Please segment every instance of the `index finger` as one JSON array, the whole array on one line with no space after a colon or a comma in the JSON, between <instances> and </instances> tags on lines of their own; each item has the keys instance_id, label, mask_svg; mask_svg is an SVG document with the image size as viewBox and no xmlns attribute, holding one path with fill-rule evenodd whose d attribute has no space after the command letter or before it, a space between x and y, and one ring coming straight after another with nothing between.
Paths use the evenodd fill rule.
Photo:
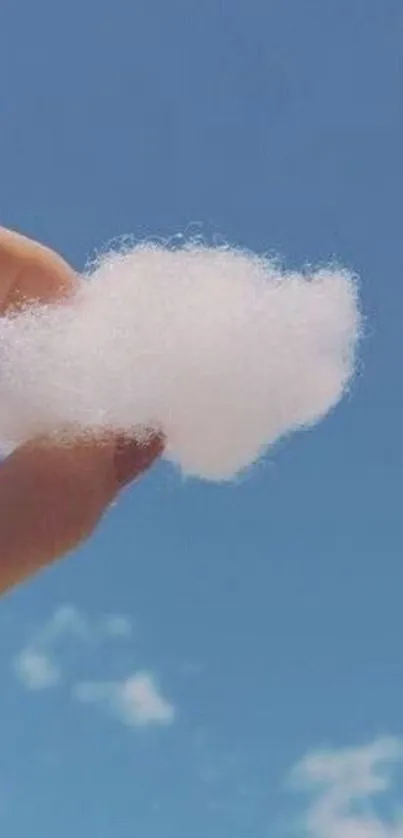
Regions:
<instances>
[{"instance_id":1,"label":"index finger","mask_svg":"<svg viewBox=\"0 0 403 838\"><path fill-rule=\"evenodd\" d=\"M73 295L79 284L78 276L74 270L61 256L51 249L20 234L0 227L0 316L8 313L30 303L45 303L61 301Z\"/></svg>"}]
</instances>

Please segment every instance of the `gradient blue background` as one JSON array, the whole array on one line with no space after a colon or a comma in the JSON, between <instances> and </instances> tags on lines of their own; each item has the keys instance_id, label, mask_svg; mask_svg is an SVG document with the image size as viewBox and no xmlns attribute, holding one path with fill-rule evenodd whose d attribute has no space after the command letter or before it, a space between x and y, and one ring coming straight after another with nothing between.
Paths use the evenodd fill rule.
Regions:
<instances>
[{"instance_id":1,"label":"gradient blue background","mask_svg":"<svg viewBox=\"0 0 403 838\"><path fill-rule=\"evenodd\" d=\"M63 5L45 0L7 0L2 4L0 38L0 222L50 243L81 269L94 249L121 233L172 235L193 225L259 251L278 250L291 267L336 257L360 274L367 324L360 373L350 396L319 428L286 441L241 484L225 488L181 481L164 464L124 495L90 543L66 561L2 600L0 608L0 827L3 835L116 838L228 838L275 836L289 804L281 786L288 769L308 749L324 742L340 745L358 742L384 732L403 734L402 487L402 287L403 9L399 0L119 0L71 0ZM94 614L112 611L131 614L136 626L133 644L124 651L126 667L151 666L178 712L174 726L136 734L108 718L75 705L61 692L26 694L13 677L9 663L28 635L65 601ZM87 672L109 678L119 664L105 651L105 659L87 660Z\"/></svg>"}]
</instances>

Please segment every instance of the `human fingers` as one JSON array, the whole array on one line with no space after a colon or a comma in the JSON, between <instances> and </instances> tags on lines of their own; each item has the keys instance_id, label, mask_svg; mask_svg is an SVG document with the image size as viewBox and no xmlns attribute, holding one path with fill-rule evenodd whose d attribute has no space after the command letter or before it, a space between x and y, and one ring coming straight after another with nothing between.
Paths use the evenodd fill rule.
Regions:
<instances>
[{"instance_id":1,"label":"human fingers","mask_svg":"<svg viewBox=\"0 0 403 838\"><path fill-rule=\"evenodd\" d=\"M65 445L51 438L31 440L10 455L0 468L0 592L5 590L71 550L90 535L121 488L145 472L163 451L163 439L156 434L143 444L126 437L111 437L107 439L72 439ZM0 313L6 314L29 303L67 301L77 288L79 280L72 268L60 257L48 249L9 231L0 230Z\"/></svg>"},{"instance_id":2,"label":"human fingers","mask_svg":"<svg viewBox=\"0 0 403 838\"><path fill-rule=\"evenodd\" d=\"M123 437L117 438L114 451L114 474L118 489L119 490L126 485L146 472L163 453L165 442L162 434L156 433L149 437L146 441L140 442L133 438L127 437Z\"/></svg>"},{"instance_id":3,"label":"human fingers","mask_svg":"<svg viewBox=\"0 0 403 838\"><path fill-rule=\"evenodd\" d=\"M105 439L101 440L83 439L56 445L45 438L33 440L20 447L5 460L0 469L0 593L21 582L55 560L65 555L90 536L100 521L109 505L123 486L145 472L162 452L163 442L162 437L154 436L144 443L123 439Z\"/></svg>"},{"instance_id":4,"label":"human fingers","mask_svg":"<svg viewBox=\"0 0 403 838\"><path fill-rule=\"evenodd\" d=\"M35 302L41 303L56 302L71 297L79 285L78 275L70 265L58 254L52 250L15 232L0 228L0 315L9 313L24 305Z\"/></svg>"}]
</instances>

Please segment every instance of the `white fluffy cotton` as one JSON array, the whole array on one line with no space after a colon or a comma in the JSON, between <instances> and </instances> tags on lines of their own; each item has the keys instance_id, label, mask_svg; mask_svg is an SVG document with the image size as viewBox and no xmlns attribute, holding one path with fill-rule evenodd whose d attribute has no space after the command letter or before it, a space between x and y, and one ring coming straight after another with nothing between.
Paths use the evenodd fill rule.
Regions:
<instances>
[{"instance_id":1,"label":"white fluffy cotton","mask_svg":"<svg viewBox=\"0 0 403 838\"><path fill-rule=\"evenodd\" d=\"M243 251L191 245L176 249L147 244L104 256L86 279L72 304L29 309L0 321L0 438L5 446L14 445L37 433L76 428L94 431L114 430L143 433L146 428L162 429L168 439L166 456L186 473L214 480L229 479L258 459L271 444L288 432L315 423L339 401L353 374L360 320L354 279L348 272L335 267L306 274L283 272L276 263Z\"/></svg>"}]
</instances>

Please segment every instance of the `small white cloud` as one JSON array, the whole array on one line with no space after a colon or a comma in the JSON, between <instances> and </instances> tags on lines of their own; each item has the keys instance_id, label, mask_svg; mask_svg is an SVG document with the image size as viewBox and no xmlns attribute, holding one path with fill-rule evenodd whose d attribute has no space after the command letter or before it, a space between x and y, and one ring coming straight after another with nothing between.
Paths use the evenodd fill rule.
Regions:
<instances>
[{"instance_id":1,"label":"small white cloud","mask_svg":"<svg viewBox=\"0 0 403 838\"><path fill-rule=\"evenodd\" d=\"M81 682L74 687L73 694L76 699L87 704L97 704L105 709L127 726L138 728L154 725L170 725L175 719L175 710L173 706L161 693L153 675L148 672L139 672L121 681L105 682Z\"/></svg>"},{"instance_id":2,"label":"small white cloud","mask_svg":"<svg viewBox=\"0 0 403 838\"><path fill-rule=\"evenodd\" d=\"M55 686L59 683L61 676L60 669L50 656L42 652L36 651L33 649L26 649L17 655L14 661L13 666L16 675L23 685L29 690L39 690L48 689Z\"/></svg>"},{"instance_id":3,"label":"small white cloud","mask_svg":"<svg viewBox=\"0 0 403 838\"><path fill-rule=\"evenodd\" d=\"M119 703L123 714L129 723L138 726L145 726L149 724L170 724L174 718L174 707L161 695L152 675L148 673L139 673L125 680L120 686Z\"/></svg>"},{"instance_id":4,"label":"small white cloud","mask_svg":"<svg viewBox=\"0 0 403 838\"><path fill-rule=\"evenodd\" d=\"M48 689L55 686L62 678L62 667L59 661L60 657L60 644L65 641L88 644L100 642L108 638L119 640L130 639L132 628L131 620L125 615L109 615L96 620L92 620L73 605L67 604L57 608L49 620L36 631L28 643L15 657L13 661L13 669L22 684L28 689Z\"/></svg>"},{"instance_id":5,"label":"small white cloud","mask_svg":"<svg viewBox=\"0 0 403 838\"><path fill-rule=\"evenodd\" d=\"M368 745L361 747L318 751L307 755L294 769L291 774L291 779L294 789L304 791L312 796L302 820L303 834L309 838L403 838L403 816L399 813L388 819L376 813L375 804L377 796L392 791L393 770L399 762L403 762L403 741L397 738L390 737L378 739Z\"/></svg>"}]
</instances>

